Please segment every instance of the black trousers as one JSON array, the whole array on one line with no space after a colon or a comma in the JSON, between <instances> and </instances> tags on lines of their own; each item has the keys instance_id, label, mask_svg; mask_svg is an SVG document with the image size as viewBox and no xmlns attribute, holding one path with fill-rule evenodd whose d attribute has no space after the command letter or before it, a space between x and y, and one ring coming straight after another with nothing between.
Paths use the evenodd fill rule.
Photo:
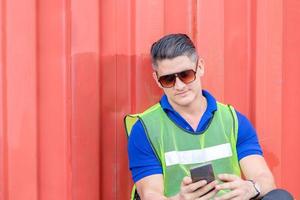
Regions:
<instances>
[{"instance_id":1,"label":"black trousers","mask_svg":"<svg viewBox=\"0 0 300 200\"><path fill-rule=\"evenodd\" d=\"M292 200L294 199L292 195L288 192L286 190L280 189L276 189L274 190L273 190L266 194L262 199L265 200Z\"/></svg>"},{"instance_id":2,"label":"black trousers","mask_svg":"<svg viewBox=\"0 0 300 200\"><path fill-rule=\"evenodd\" d=\"M280 189L277 189L273 190L266 194L262 199L263 200L294 200L293 196L288 192L286 190ZM135 200L140 200L140 198L137 192L135 194Z\"/></svg>"}]
</instances>

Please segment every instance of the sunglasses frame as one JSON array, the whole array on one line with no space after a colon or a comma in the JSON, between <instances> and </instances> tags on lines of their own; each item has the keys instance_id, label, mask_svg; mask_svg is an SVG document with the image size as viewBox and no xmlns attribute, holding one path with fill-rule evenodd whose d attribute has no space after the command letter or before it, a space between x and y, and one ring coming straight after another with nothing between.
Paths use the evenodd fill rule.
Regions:
<instances>
[{"instance_id":1,"label":"sunglasses frame","mask_svg":"<svg viewBox=\"0 0 300 200\"><path fill-rule=\"evenodd\" d=\"M159 76L157 71L155 71L156 73L157 79L160 84L163 88L171 88L175 86L176 82L176 77L177 77L185 84L189 84L196 80L196 76L198 65L198 59L196 63L196 68L195 70L191 69L190 70L192 70L194 73L194 78L191 82L187 83L185 83L185 82L181 80L180 76L177 74L183 73L181 72L189 71L189 70L185 70L180 72L169 74L161 76ZM173 85L169 87L167 87L163 86L163 85L160 81L159 79L164 76L168 76L169 75L175 75L175 80Z\"/></svg>"}]
</instances>

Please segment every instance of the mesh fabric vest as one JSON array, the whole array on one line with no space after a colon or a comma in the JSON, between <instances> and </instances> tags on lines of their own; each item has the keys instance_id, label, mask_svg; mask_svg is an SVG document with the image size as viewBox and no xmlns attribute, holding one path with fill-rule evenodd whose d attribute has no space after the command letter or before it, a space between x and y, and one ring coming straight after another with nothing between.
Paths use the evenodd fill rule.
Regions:
<instances>
[{"instance_id":1,"label":"mesh fabric vest","mask_svg":"<svg viewBox=\"0 0 300 200\"><path fill-rule=\"evenodd\" d=\"M162 166L164 182L164 195L168 197L175 195L179 192L181 183L184 176L190 176L189 170L193 167L207 163L212 163L215 176L218 174L223 173L235 174L240 176L240 169L237 156L236 147L238 121L234 109L230 106L219 103L217 103L217 109L204 131L198 134L184 130L172 121L163 110L160 104L156 104L141 114L129 115L125 117L125 125L128 135L130 134L132 127L139 118L145 130L148 139L154 151ZM219 194L223 193L227 191L220 191Z\"/></svg>"}]
</instances>

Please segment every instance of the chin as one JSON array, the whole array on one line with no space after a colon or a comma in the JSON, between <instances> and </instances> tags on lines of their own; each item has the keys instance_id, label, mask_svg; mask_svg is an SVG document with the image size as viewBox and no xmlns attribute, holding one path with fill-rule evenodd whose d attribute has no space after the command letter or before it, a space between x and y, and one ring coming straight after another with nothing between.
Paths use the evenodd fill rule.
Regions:
<instances>
[{"instance_id":1,"label":"chin","mask_svg":"<svg viewBox=\"0 0 300 200\"><path fill-rule=\"evenodd\" d=\"M174 102L178 105L183 106L187 106L189 105L193 102L194 98L193 98L189 96L190 97L182 97L174 99Z\"/></svg>"}]
</instances>

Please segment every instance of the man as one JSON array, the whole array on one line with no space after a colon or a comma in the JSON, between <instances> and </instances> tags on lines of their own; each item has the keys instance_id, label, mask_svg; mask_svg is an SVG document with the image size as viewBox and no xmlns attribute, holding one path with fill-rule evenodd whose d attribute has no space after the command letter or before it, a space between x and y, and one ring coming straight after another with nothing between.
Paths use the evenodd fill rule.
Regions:
<instances>
[{"instance_id":1,"label":"man","mask_svg":"<svg viewBox=\"0 0 300 200\"><path fill-rule=\"evenodd\" d=\"M141 114L126 116L125 121L126 129L129 136L128 151L130 167L139 197L143 200L177 200L214 199L218 200L233 199L251 199L264 197L272 199L275 195L281 199L292 199L287 192L275 189L273 177L265 161L254 129L247 118L232 107L217 102L211 94L201 88L201 78L204 74L204 67L203 60L199 58L194 45L188 36L184 34L171 34L163 37L152 45L151 51L153 70L153 77L157 84L165 93L159 102ZM208 184L204 179L193 183L189 173L190 168L208 162L212 164L216 180ZM132 195L132 200L138 195Z\"/></svg>"}]
</instances>

